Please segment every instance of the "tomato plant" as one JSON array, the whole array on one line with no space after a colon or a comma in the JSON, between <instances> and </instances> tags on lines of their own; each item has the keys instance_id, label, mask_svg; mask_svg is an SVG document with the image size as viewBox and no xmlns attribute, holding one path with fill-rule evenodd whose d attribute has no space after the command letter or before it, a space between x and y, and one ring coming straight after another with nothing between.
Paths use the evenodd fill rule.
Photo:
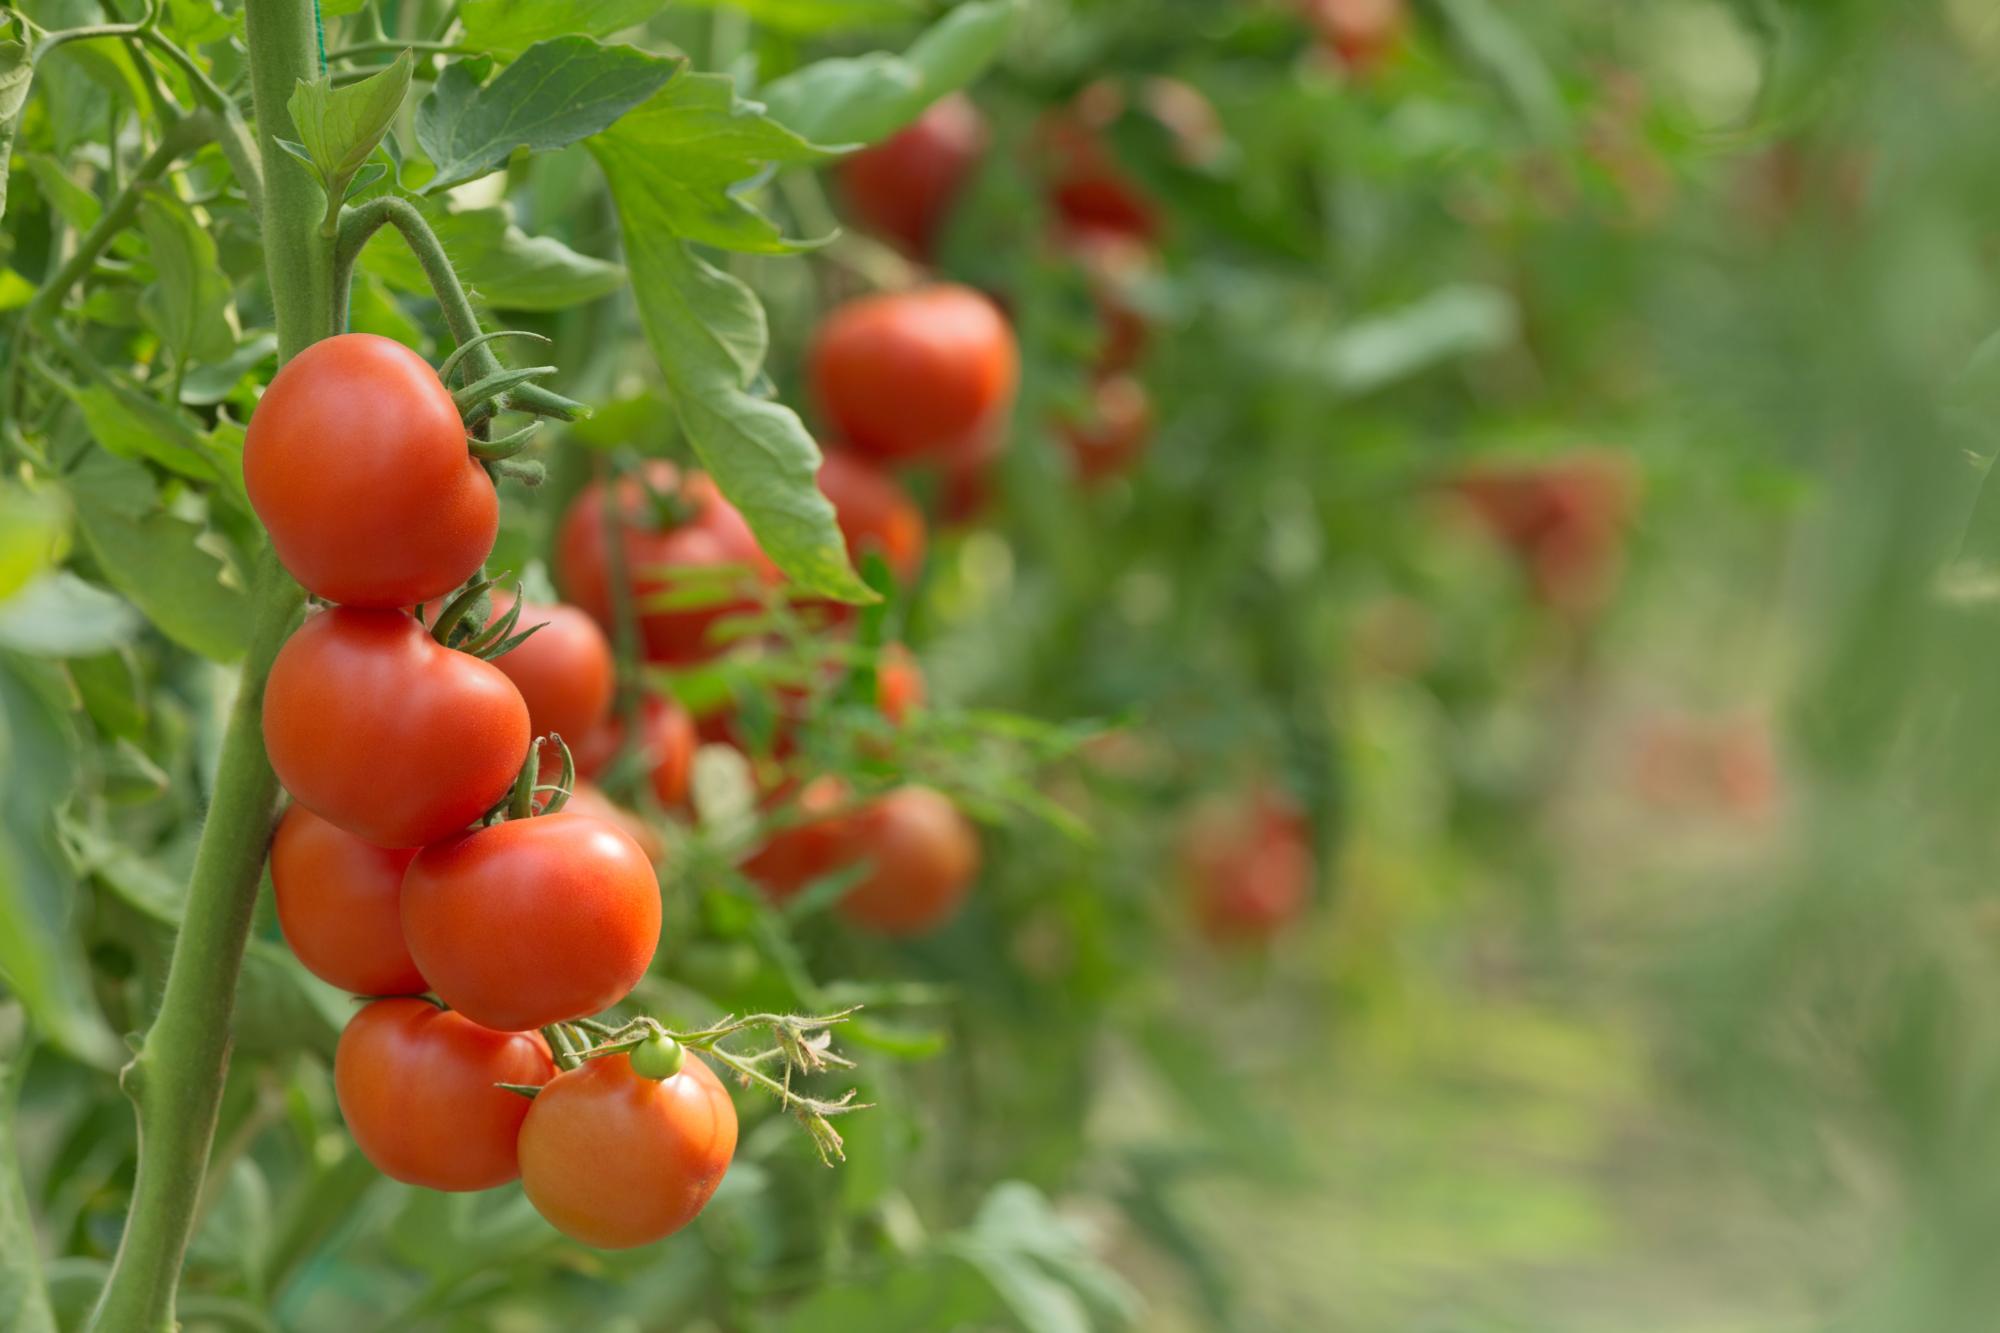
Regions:
<instances>
[{"instance_id":1,"label":"tomato plant","mask_svg":"<svg viewBox=\"0 0 2000 1333\"><path fill-rule=\"evenodd\" d=\"M0 7L0 762L0 1328L23 1333L676 1328L784 1333L1489 1328L1601 1333L1613 1290L1658 1329L1973 1327L1994 1302L1981 1247L2000 1219L1983 1098L1999 1053L1988 953L1999 531L1989 487L2000 281L1986 226L2000 178L1983 116L2000 53L1979 4L1318 0L701 0L18 0Z\"/></svg>"}]
</instances>

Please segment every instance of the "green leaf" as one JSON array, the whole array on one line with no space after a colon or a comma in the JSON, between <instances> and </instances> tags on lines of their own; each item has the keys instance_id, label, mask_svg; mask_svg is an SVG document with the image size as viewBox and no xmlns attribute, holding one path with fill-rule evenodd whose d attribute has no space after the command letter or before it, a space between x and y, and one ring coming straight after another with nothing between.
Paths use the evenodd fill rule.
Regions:
<instances>
[{"instance_id":1,"label":"green leaf","mask_svg":"<svg viewBox=\"0 0 2000 1333\"><path fill-rule=\"evenodd\" d=\"M0 771L33 777L13 784L8 800L0 805L0 978L25 1008L39 1031L74 1057L106 1069L117 1067L123 1050L91 999L88 965L70 919L70 907L79 900L53 839L54 813L75 782L75 740L59 702L58 683L33 670L33 664L0 653Z\"/></svg>"},{"instance_id":2,"label":"green leaf","mask_svg":"<svg viewBox=\"0 0 2000 1333\"><path fill-rule=\"evenodd\" d=\"M1488 0L1437 0L1446 26L1473 65L1483 67L1508 94L1534 136L1547 142L1563 135L1566 119L1560 86L1541 56L1506 13Z\"/></svg>"},{"instance_id":3,"label":"green leaf","mask_svg":"<svg viewBox=\"0 0 2000 1333\"><path fill-rule=\"evenodd\" d=\"M10 483L0 483L0 601L12 597L58 558L65 525L64 509L53 495L29 492Z\"/></svg>"},{"instance_id":4,"label":"green leaf","mask_svg":"<svg viewBox=\"0 0 2000 1333\"><path fill-rule=\"evenodd\" d=\"M181 382L180 402L192 406L209 406L230 396L248 376L276 356L277 342L275 334L266 332L249 338L240 345L232 347L223 358L191 367Z\"/></svg>"},{"instance_id":5,"label":"green leaf","mask_svg":"<svg viewBox=\"0 0 2000 1333\"><path fill-rule=\"evenodd\" d=\"M139 515L129 511L132 464L96 453L65 480L85 544L110 583L137 605L162 632L188 649L220 662L241 657L249 631L249 603L240 574L216 552L222 547L200 525L155 507Z\"/></svg>"},{"instance_id":6,"label":"green leaf","mask_svg":"<svg viewBox=\"0 0 2000 1333\"><path fill-rule=\"evenodd\" d=\"M1516 339L1519 324L1512 299L1500 289L1467 285L1443 288L1397 310L1359 320L1316 344L1307 338L1291 343L1285 359L1294 361L1302 371L1322 377L1346 393L1368 392L1452 359L1500 349Z\"/></svg>"},{"instance_id":7,"label":"green leaf","mask_svg":"<svg viewBox=\"0 0 2000 1333\"><path fill-rule=\"evenodd\" d=\"M465 0L460 11L466 45L510 59L539 41L570 35L604 38L644 22L664 7L666 0Z\"/></svg>"},{"instance_id":8,"label":"green leaf","mask_svg":"<svg viewBox=\"0 0 2000 1333\"><path fill-rule=\"evenodd\" d=\"M800 248L734 192L770 164L802 165L821 162L833 155L765 115L757 105L739 100L727 75L696 74L684 76L607 132L590 139L589 146L611 180L630 243L635 223L724 249L776 254Z\"/></svg>"},{"instance_id":9,"label":"green leaf","mask_svg":"<svg viewBox=\"0 0 2000 1333\"><path fill-rule=\"evenodd\" d=\"M189 206L165 189L148 189L140 201L140 219L157 279L142 295L141 308L180 368L195 360L213 360L229 355L235 344L234 332L225 314L231 299L231 284L221 268L212 234L197 222Z\"/></svg>"},{"instance_id":10,"label":"green leaf","mask_svg":"<svg viewBox=\"0 0 2000 1333\"><path fill-rule=\"evenodd\" d=\"M875 1280L846 1280L823 1286L788 1311L776 1327L780 1333L932 1333L939 1329L988 1328L1002 1314L990 1285L977 1270L954 1256L928 1255L901 1262Z\"/></svg>"},{"instance_id":11,"label":"green leaf","mask_svg":"<svg viewBox=\"0 0 2000 1333\"><path fill-rule=\"evenodd\" d=\"M125 459L148 459L176 473L202 482L221 483L238 496L243 495L240 456L232 459L194 426L182 413L115 381L64 389L82 412L88 431L106 451Z\"/></svg>"},{"instance_id":12,"label":"green leaf","mask_svg":"<svg viewBox=\"0 0 2000 1333\"><path fill-rule=\"evenodd\" d=\"M374 152L407 97L413 69L413 54L406 49L384 70L353 84L336 89L326 75L311 81L299 80L287 105L301 143L327 194L336 200L344 196L348 182Z\"/></svg>"},{"instance_id":13,"label":"green leaf","mask_svg":"<svg viewBox=\"0 0 2000 1333\"><path fill-rule=\"evenodd\" d=\"M20 1169L21 1158L15 1130L20 1059L0 1060L0 1326L18 1333L57 1333L58 1325L49 1302L42 1271L34 1218L23 1184Z\"/></svg>"},{"instance_id":14,"label":"green leaf","mask_svg":"<svg viewBox=\"0 0 2000 1333\"><path fill-rule=\"evenodd\" d=\"M425 331L398 303L381 278L364 269L356 272L350 299L349 331L371 333L390 338L421 352L425 345Z\"/></svg>"},{"instance_id":15,"label":"green leaf","mask_svg":"<svg viewBox=\"0 0 2000 1333\"><path fill-rule=\"evenodd\" d=\"M1013 31L1022 10L1016 0L978 0L955 8L920 36L903 56L882 52L819 61L771 82L761 93L773 116L812 141L829 145L879 142L918 117L933 101L972 82L999 54Z\"/></svg>"},{"instance_id":16,"label":"green leaf","mask_svg":"<svg viewBox=\"0 0 2000 1333\"><path fill-rule=\"evenodd\" d=\"M832 509L816 485L819 449L791 409L748 393L767 343L763 311L747 287L698 259L648 212L649 195L634 196L612 178L643 325L668 384L682 425L698 457L725 494L742 511L766 552L794 582L812 594L862 603L873 597L850 565Z\"/></svg>"},{"instance_id":17,"label":"green leaf","mask_svg":"<svg viewBox=\"0 0 2000 1333\"><path fill-rule=\"evenodd\" d=\"M906 20L917 14L921 7L915 0L681 0L684 8L726 7L741 11L759 25L776 30L802 35L881 25Z\"/></svg>"},{"instance_id":18,"label":"green leaf","mask_svg":"<svg viewBox=\"0 0 2000 1333\"><path fill-rule=\"evenodd\" d=\"M27 154L25 160L29 171L35 178L44 198L65 221L79 232L86 231L96 223L102 212L102 205L94 194L71 178L56 159L45 154Z\"/></svg>"},{"instance_id":19,"label":"green leaf","mask_svg":"<svg viewBox=\"0 0 2000 1333\"><path fill-rule=\"evenodd\" d=\"M559 148L601 132L662 88L686 64L684 60L651 55L627 46L604 46L586 37L573 36L536 43L486 85L480 86L466 60L445 68L432 93L419 106L415 123L419 143L435 164L437 173L424 189L431 193L482 176L502 166L517 148L539 151Z\"/></svg>"},{"instance_id":20,"label":"green leaf","mask_svg":"<svg viewBox=\"0 0 2000 1333\"><path fill-rule=\"evenodd\" d=\"M80 657L101 653L131 641L143 624L135 610L122 599L64 570L47 573L0 603L0 647L45 657Z\"/></svg>"},{"instance_id":21,"label":"green leaf","mask_svg":"<svg viewBox=\"0 0 2000 1333\"><path fill-rule=\"evenodd\" d=\"M341 1028L357 1007L348 996L309 974L284 945L253 939L246 953L238 990L236 1039L246 1053L278 1055L306 1049L331 1059Z\"/></svg>"},{"instance_id":22,"label":"green leaf","mask_svg":"<svg viewBox=\"0 0 2000 1333\"><path fill-rule=\"evenodd\" d=\"M7 177L13 142L31 85L33 70L27 46L18 41L0 42L0 217L4 217L7 198Z\"/></svg>"},{"instance_id":23,"label":"green leaf","mask_svg":"<svg viewBox=\"0 0 2000 1333\"><path fill-rule=\"evenodd\" d=\"M498 308L532 311L553 311L594 301L621 288L626 281L623 267L578 253L556 239L530 236L514 225L507 209L500 207L451 212L426 202L422 207L457 271L483 303ZM362 265L399 290L429 296L431 289L420 265L400 236L385 228L362 251Z\"/></svg>"},{"instance_id":24,"label":"green leaf","mask_svg":"<svg viewBox=\"0 0 2000 1333\"><path fill-rule=\"evenodd\" d=\"M186 48L224 40L238 31L238 22L222 12L214 0L167 0L166 8L172 19L170 30ZM332 13L323 4L322 13Z\"/></svg>"}]
</instances>

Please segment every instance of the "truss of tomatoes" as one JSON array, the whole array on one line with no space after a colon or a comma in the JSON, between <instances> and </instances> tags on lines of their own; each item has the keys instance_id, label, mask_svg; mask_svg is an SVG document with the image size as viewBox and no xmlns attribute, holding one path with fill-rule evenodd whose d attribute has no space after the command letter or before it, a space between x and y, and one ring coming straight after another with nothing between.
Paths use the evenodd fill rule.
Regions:
<instances>
[{"instance_id":1,"label":"truss of tomatoes","mask_svg":"<svg viewBox=\"0 0 2000 1333\"><path fill-rule=\"evenodd\" d=\"M277 654L262 697L265 747L292 800L273 837L271 871L280 927L302 963L325 981L373 1000L348 1023L335 1054L335 1092L357 1147L388 1176L432 1189L477 1191L519 1178L532 1203L564 1234L602 1248L644 1244L677 1231L707 1204L735 1152L736 1110L712 1069L662 1036L585 1060L553 1051L541 1030L585 1020L623 1001L651 965L661 930L656 839L570 773L592 774L622 743L611 709L616 666L602 626L611 617L605 507L621 505L634 585L664 565L740 565L751 580L775 576L741 518L703 477L682 478L663 462L611 492L590 488L571 507L558 545L557 576L578 606L530 606L490 592L480 573L498 530L494 482L469 447L465 406L427 362L393 340L349 333L312 345L274 377L251 420L245 446L245 485L283 564L320 602ZM897 793L840 826L884 825L883 863L857 895L855 919L902 932L942 918L976 868L976 838L942 796L917 797L944 840L912 838L890 812L911 802ZM645 700L637 745L663 807L686 800L696 727L675 703ZM643 613L644 648L653 661L698 661L719 608ZM921 556L922 521L866 487L869 531L905 562ZM587 1168L610 1144L621 1166L613 1179ZM547 781L550 758L560 757L565 781ZM644 512L662 494L674 513ZM918 905L896 918L898 892Z\"/></svg>"}]
</instances>

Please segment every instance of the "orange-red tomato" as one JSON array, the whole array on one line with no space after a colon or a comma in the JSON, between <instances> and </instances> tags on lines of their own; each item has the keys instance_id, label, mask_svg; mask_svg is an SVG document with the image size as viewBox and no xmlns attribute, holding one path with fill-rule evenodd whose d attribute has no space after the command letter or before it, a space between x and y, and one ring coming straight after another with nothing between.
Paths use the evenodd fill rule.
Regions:
<instances>
[{"instance_id":1,"label":"orange-red tomato","mask_svg":"<svg viewBox=\"0 0 2000 1333\"><path fill-rule=\"evenodd\" d=\"M851 558L857 562L869 551L879 552L900 584L913 583L922 563L925 547L925 530L921 511L896 479L846 450L827 448L818 476L819 488L832 505Z\"/></svg>"},{"instance_id":2,"label":"orange-red tomato","mask_svg":"<svg viewBox=\"0 0 2000 1333\"><path fill-rule=\"evenodd\" d=\"M953 93L932 104L916 121L886 140L852 155L839 166L840 185L851 209L866 228L888 238L916 259L929 259L938 233L985 149L988 135L984 117L965 94Z\"/></svg>"},{"instance_id":3,"label":"orange-red tomato","mask_svg":"<svg viewBox=\"0 0 2000 1333\"><path fill-rule=\"evenodd\" d=\"M494 1084L545 1085L556 1073L548 1047L538 1032L495 1032L419 998L390 998L366 1005L347 1023L337 1046L334 1073L337 1099L350 1133L364 1156L385 1174L406 1183L443 1191L471 1191L499 1186L520 1175L517 1141L531 1102Z\"/></svg>"},{"instance_id":4,"label":"orange-red tomato","mask_svg":"<svg viewBox=\"0 0 2000 1333\"><path fill-rule=\"evenodd\" d=\"M601 1249L629 1248L657 1241L684 1227L708 1203L731 1163L737 1139L737 1116L727 1091L699 1054L688 1052L679 1074L657 1081L639 1076L623 1053L592 1059L550 1081L530 1106L518 1140L523 1189L541 1215L566 1236Z\"/></svg>"},{"instance_id":5,"label":"orange-red tomato","mask_svg":"<svg viewBox=\"0 0 2000 1333\"><path fill-rule=\"evenodd\" d=\"M493 483L470 453L459 411L434 370L413 351L387 338L359 333L333 336L304 349L274 376L252 416L244 440L244 481L250 500L285 568L313 594L341 604L371 607L406 607L449 592L477 570L491 550L497 533L498 505Z\"/></svg>"},{"instance_id":6,"label":"orange-red tomato","mask_svg":"<svg viewBox=\"0 0 2000 1333\"><path fill-rule=\"evenodd\" d=\"M527 709L513 683L492 664L439 645L407 612L336 607L312 614L279 651L270 673L263 704L264 737L271 763L280 780L300 804L346 831L379 846L408 848L432 843L465 828L506 794L527 755L530 737Z\"/></svg>"},{"instance_id":7,"label":"orange-red tomato","mask_svg":"<svg viewBox=\"0 0 2000 1333\"><path fill-rule=\"evenodd\" d=\"M904 645L891 643L884 646L877 664L877 705L884 718L894 725L901 725L911 713L923 707L927 698L927 683L919 663Z\"/></svg>"},{"instance_id":8,"label":"orange-red tomato","mask_svg":"<svg viewBox=\"0 0 2000 1333\"><path fill-rule=\"evenodd\" d=\"M1225 799L1204 805L1191 816L1181 854L1192 889L1196 916L1206 933L1217 942L1254 942L1269 939L1300 916L1308 903L1316 871L1308 826L1302 812L1283 794L1266 790L1248 799Z\"/></svg>"},{"instance_id":9,"label":"orange-red tomato","mask_svg":"<svg viewBox=\"0 0 2000 1333\"><path fill-rule=\"evenodd\" d=\"M581 609L572 605L527 603L522 608L516 631L540 624L528 639L493 662L515 685L527 706L532 732L539 737L557 734L573 746L608 718L615 689L615 663L611 646L597 623ZM513 602L511 597L495 596L492 619L504 615Z\"/></svg>"},{"instance_id":10,"label":"orange-red tomato","mask_svg":"<svg viewBox=\"0 0 2000 1333\"><path fill-rule=\"evenodd\" d=\"M894 463L941 457L999 435L1010 410L1018 376L1018 354L1010 324L990 299L968 287L939 283L910 291L865 296L833 310L820 326L810 351L810 373L815 392L837 435L868 459Z\"/></svg>"},{"instance_id":11,"label":"orange-red tomato","mask_svg":"<svg viewBox=\"0 0 2000 1333\"><path fill-rule=\"evenodd\" d=\"M1060 428L1077 474L1084 482L1097 483L1128 472L1137 462L1151 434L1153 422L1150 400L1142 384L1122 374L1100 381L1094 386L1090 414L1084 421L1063 421Z\"/></svg>"},{"instance_id":12,"label":"orange-red tomato","mask_svg":"<svg viewBox=\"0 0 2000 1333\"><path fill-rule=\"evenodd\" d=\"M412 956L440 998L476 1022L501 1031L519 1031L595 1014L621 1001L644 974L659 943L661 907L657 877L643 850L616 825L566 811L499 823L423 848L406 873L402 904L403 926Z\"/></svg>"},{"instance_id":13,"label":"orange-red tomato","mask_svg":"<svg viewBox=\"0 0 2000 1333\"><path fill-rule=\"evenodd\" d=\"M695 722L678 702L658 696L649 696L641 702L641 757L656 799L668 810L681 806L688 799L694 754L700 742ZM591 779L601 774L623 741L623 720L614 714L571 750L578 774Z\"/></svg>"},{"instance_id":14,"label":"orange-red tomato","mask_svg":"<svg viewBox=\"0 0 2000 1333\"><path fill-rule=\"evenodd\" d=\"M1162 226L1157 204L1115 159L1096 126L1116 118L1123 101L1101 113L1086 105L1044 121L1036 137L1039 159L1045 168L1050 201L1061 238L1066 244L1105 234L1150 243L1157 239Z\"/></svg>"},{"instance_id":15,"label":"orange-red tomato","mask_svg":"<svg viewBox=\"0 0 2000 1333\"><path fill-rule=\"evenodd\" d=\"M776 583L778 574L742 517L703 473L682 474L670 462L648 461L641 476L621 477L616 489L623 528L623 555L647 659L657 662L686 665L708 659L725 647L709 638L715 621L753 608L755 585ZM555 577L566 597L608 628L614 625L604 487L592 483L575 498L563 521L554 555ZM742 571L741 596L687 609L668 609L657 604L675 585L677 577L707 567L739 567Z\"/></svg>"},{"instance_id":16,"label":"orange-red tomato","mask_svg":"<svg viewBox=\"0 0 2000 1333\"><path fill-rule=\"evenodd\" d=\"M853 866L866 866L862 876L837 903L835 910L853 923L889 935L919 934L941 925L956 912L979 869L980 851L976 832L945 796L929 788L913 786L896 789L851 811L843 811L846 790L833 779L819 779L800 794L805 821L777 832L743 867L746 874L781 902L816 880Z\"/></svg>"},{"instance_id":17,"label":"orange-red tomato","mask_svg":"<svg viewBox=\"0 0 2000 1333\"><path fill-rule=\"evenodd\" d=\"M848 853L870 867L860 881L839 900L836 910L851 921L889 935L919 934L941 925L956 912L977 873L981 853L976 832L945 795L928 788L913 786L895 790L862 807L848 824Z\"/></svg>"},{"instance_id":18,"label":"orange-red tomato","mask_svg":"<svg viewBox=\"0 0 2000 1333\"><path fill-rule=\"evenodd\" d=\"M1481 465L1461 473L1450 486L1484 528L1513 551L1524 566L1537 598L1563 612L1582 613L1596 609L1608 598L1619 572L1624 534L1637 490L1626 461L1609 453L1587 452L1556 460Z\"/></svg>"},{"instance_id":19,"label":"orange-red tomato","mask_svg":"<svg viewBox=\"0 0 2000 1333\"><path fill-rule=\"evenodd\" d=\"M270 851L270 870L277 915L284 937L303 966L326 982L357 994L375 996L417 994L428 988L404 941L400 912L401 882L415 849L383 849L353 836L298 805L291 806L279 822Z\"/></svg>"},{"instance_id":20,"label":"orange-red tomato","mask_svg":"<svg viewBox=\"0 0 2000 1333\"><path fill-rule=\"evenodd\" d=\"M773 832L762 846L742 863L743 873L776 900L788 899L815 881L829 875L841 865L845 849L847 788L839 778L821 775L800 789L797 801L799 820Z\"/></svg>"}]
</instances>

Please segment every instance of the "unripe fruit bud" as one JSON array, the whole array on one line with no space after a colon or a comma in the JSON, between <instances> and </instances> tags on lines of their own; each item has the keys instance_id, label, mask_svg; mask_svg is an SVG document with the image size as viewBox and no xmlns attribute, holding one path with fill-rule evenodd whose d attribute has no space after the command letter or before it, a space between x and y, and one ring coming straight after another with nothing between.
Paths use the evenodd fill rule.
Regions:
<instances>
[{"instance_id":1,"label":"unripe fruit bud","mask_svg":"<svg viewBox=\"0 0 2000 1333\"><path fill-rule=\"evenodd\" d=\"M663 1035L656 1035L634 1047L628 1055L633 1072L644 1078L661 1081L674 1077L681 1071L684 1061L684 1051L680 1044L670 1037Z\"/></svg>"}]
</instances>

